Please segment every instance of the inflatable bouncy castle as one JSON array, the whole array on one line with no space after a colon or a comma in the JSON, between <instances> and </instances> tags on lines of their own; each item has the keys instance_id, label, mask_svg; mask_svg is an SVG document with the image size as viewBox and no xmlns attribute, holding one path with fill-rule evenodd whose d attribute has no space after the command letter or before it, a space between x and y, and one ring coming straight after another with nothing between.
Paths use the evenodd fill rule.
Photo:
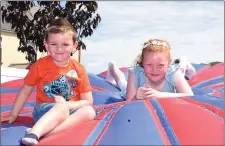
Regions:
<instances>
[{"instance_id":1,"label":"inflatable bouncy castle","mask_svg":"<svg viewBox=\"0 0 225 146\"><path fill-rule=\"evenodd\" d=\"M116 87L108 83L105 79L106 71L96 75L89 73L89 79L92 86L92 92L94 100L94 107L97 113L95 120L83 123L77 126L73 126L64 131L42 138L38 145L224 145L224 63L220 63L212 66L197 64L193 64L196 70L196 74L192 79L188 81L194 91L194 96L177 98L154 98L146 100L126 101L120 96L120 90ZM26 129L33 126L32 113L33 108L36 103L35 95L36 91L34 90L25 104L17 120L13 124L1 123L1 145L19 145L19 141L24 135ZM16 95L23 83L23 78L1 83L1 115L5 115L9 113L13 105ZM121 68L122 72L127 72L128 68Z\"/></svg>"}]
</instances>

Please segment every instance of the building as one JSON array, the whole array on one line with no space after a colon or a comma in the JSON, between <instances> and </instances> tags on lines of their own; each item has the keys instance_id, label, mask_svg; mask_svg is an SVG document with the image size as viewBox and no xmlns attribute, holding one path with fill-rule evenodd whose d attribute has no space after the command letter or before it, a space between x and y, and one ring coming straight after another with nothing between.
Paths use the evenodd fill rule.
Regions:
<instances>
[{"instance_id":1,"label":"building","mask_svg":"<svg viewBox=\"0 0 225 146\"><path fill-rule=\"evenodd\" d=\"M15 32L11 29L11 25L7 23L2 23L2 20L1 22L1 62L1 66L6 67L23 68L27 68L29 67L29 63L25 58L25 54L21 52L20 53L17 49L19 45L19 40L17 37ZM38 7L33 7L30 12L27 13L28 17L33 17L33 14L40 8ZM80 61L79 55L80 57L80 53L78 50L73 56L74 59ZM37 57L38 59L41 57L46 56L46 53L43 53L37 52ZM6 4L4 1L1 1L1 6ZM2 14L0 17L1 21L2 19Z\"/></svg>"}]
</instances>

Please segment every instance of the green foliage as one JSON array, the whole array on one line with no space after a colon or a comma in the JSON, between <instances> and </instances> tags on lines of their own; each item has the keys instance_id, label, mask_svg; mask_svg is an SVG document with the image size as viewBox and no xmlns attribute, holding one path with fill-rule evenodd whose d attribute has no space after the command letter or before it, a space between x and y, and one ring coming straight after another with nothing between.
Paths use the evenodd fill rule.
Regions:
<instances>
[{"instance_id":1,"label":"green foliage","mask_svg":"<svg viewBox=\"0 0 225 146\"><path fill-rule=\"evenodd\" d=\"M29 62L34 63L37 59L37 51L46 52L45 48L43 44L44 36L44 32L47 24L57 17L62 17L67 19L74 27L77 32L78 42L79 44L77 49L86 49L86 45L82 42L82 38L90 36L93 34L94 29L96 29L101 20L100 14L96 13L98 6L97 1L36 1L38 2L30 1L6 1L6 5L1 7L2 17L2 22L4 23L6 22L11 24L11 28L15 31L19 40L20 40L18 50L26 54L26 58ZM37 8L37 12L32 12L33 8ZM65 6L60 5L61 2L65 2Z\"/></svg>"}]
</instances>

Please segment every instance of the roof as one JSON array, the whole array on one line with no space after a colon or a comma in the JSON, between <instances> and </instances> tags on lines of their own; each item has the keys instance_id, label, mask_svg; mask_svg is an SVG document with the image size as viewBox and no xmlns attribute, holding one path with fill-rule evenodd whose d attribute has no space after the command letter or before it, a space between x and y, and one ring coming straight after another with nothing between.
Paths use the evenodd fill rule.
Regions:
<instances>
[{"instance_id":1,"label":"roof","mask_svg":"<svg viewBox=\"0 0 225 146\"><path fill-rule=\"evenodd\" d=\"M16 64L11 64L7 67L11 67L21 69L29 69L31 65L31 63L14 63Z\"/></svg>"}]
</instances>

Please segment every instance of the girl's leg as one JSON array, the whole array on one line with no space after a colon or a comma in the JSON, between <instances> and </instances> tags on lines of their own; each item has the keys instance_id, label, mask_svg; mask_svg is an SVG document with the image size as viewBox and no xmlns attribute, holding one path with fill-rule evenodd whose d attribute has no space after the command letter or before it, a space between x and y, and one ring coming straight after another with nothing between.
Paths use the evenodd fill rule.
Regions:
<instances>
[{"instance_id":1,"label":"girl's leg","mask_svg":"<svg viewBox=\"0 0 225 146\"><path fill-rule=\"evenodd\" d=\"M109 62L108 67L107 73L106 76L106 80L110 83L115 86L117 85L115 80L113 76L111 75L110 70L111 66L113 62Z\"/></svg>"},{"instance_id":2,"label":"girl's leg","mask_svg":"<svg viewBox=\"0 0 225 146\"><path fill-rule=\"evenodd\" d=\"M107 74L106 78L109 83L110 81L110 83L118 86L121 91L121 96L125 98L124 99L126 98L126 94L127 82L126 78L123 72L112 62L110 62L109 65Z\"/></svg>"},{"instance_id":3,"label":"girl's leg","mask_svg":"<svg viewBox=\"0 0 225 146\"><path fill-rule=\"evenodd\" d=\"M54 129L67 118L68 118L69 114L69 110L67 106L65 104L61 103L56 103L52 108L41 117L29 132L30 133L26 134L24 138L22 138L22 143L28 145L33 145L37 143L39 138L50 132Z\"/></svg>"},{"instance_id":4,"label":"girl's leg","mask_svg":"<svg viewBox=\"0 0 225 146\"><path fill-rule=\"evenodd\" d=\"M68 118L59 125L52 131L47 135L50 135L54 133L59 132L63 130L72 126L78 125L84 122L89 121L94 119L96 115L95 111L92 106L87 106L89 105L85 106L84 106L78 109L75 113L71 114Z\"/></svg>"},{"instance_id":5,"label":"girl's leg","mask_svg":"<svg viewBox=\"0 0 225 146\"><path fill-rule=\"evenodd\" d=\"M124 73L113 63L112 63L109 69L110 73L115 80L117 84L120 89L120 90L125 92L126 91L127 83Z\"/></svg>"},{"instance_id":6,"label":"girl's leg","mask_svg":"<svg viewBox=\"0 0 225 146\"><path fill-rule=\"evenodd\" d=\"M111 62L109 63L109 67L108 71L109 73L113 78L116 82L116 83L119 87L120 89L123 88L124 88L124 85L125 87L127 82L124 74L113 62Z\"/></svg>"},{"instance_id":7,"label":"girl's leg","mask_svg":"<svg viewBox=\"0 0 225 146\"><path fill-rule=\"evenodd\" d=\"M189 80L193 77L195 76L196 72L195 68L193 67L191 63L188 62L187 69L185 75Z\"/></svg>"},{"instance_id":8,"label":"girl's leg","mask_svg":"<svg viewBox=\"0 0 225 146\"><path fill-rule=\"evenodd\" d=\"M190 80L195 74L195 72L196 72L194 67L192 65L186 58L187 57L182 57L180 58L179 59L179 64L182 69L184 69L184 76L188 79Z\"/></svg>"},{"instance_id":9,"label":"girl's leg","mask_svg":"<svg viewBox=\"0 0 225 146\"><path fill-rule=\"evenodd\" d=\"M111 76L115 79L116 83L118 83L118 81L125 79L124 73L112 62L110 62L109 65L109 71Z\"/></svg>"}]
</instances>

